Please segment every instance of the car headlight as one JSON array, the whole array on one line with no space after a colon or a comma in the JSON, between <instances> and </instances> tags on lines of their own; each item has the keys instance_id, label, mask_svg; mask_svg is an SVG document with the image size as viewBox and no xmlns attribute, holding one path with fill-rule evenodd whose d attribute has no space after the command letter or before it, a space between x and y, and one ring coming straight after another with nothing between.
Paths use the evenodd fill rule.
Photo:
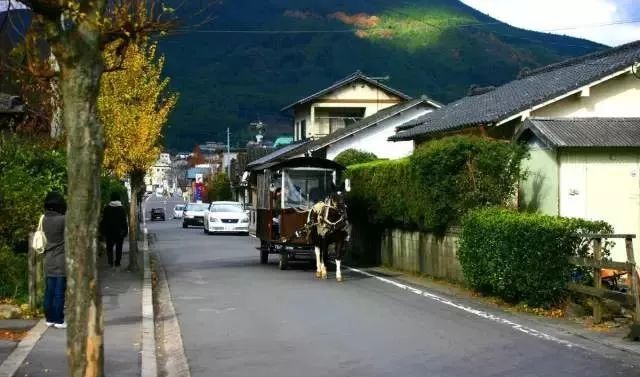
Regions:
<instances>
[{"instance_id":1,"label":"car headlight","mask_svg":"<svg viewBox=\"0 0 640 377\"><path fill-rule=\"evenodd\" d=\"M209 221L214 223L219 222L221 221L217 218L212 216L210 218L209 216Z\"/></svg>"},{"instance_id":2,"label":"car headlight","mask_svg":"<svg viewBox=\"0 0 640 377\"><path fill-rule=\"evenodd\" d=\"M239 222L244 223L249 223L249 218L244 218Z\"/></svg>"}]
</instances>

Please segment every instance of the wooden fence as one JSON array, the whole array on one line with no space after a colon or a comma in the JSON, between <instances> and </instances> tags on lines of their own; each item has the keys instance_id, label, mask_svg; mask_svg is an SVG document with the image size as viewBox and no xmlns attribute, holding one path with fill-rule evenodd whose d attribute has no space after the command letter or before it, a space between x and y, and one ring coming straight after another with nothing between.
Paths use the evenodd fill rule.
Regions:
<instances>
[{"instance_id":1,"label":"wooden fence","mask_svg":"<svg viewBox=\"0 0 640 377\"><path fill-rule=\"evenodd\" d=\"M603 306L602 300L606 299L618 302L625 307L633 310L633 323L631 327L631 331L628 337L635 340L640 340L640 292L632 241L636 235L626 234L596 234L584 236L592 240L593 257L571 257L570 262L577 266L593 268L594 287L575 283L569 285L569 290L590 296L594 298L593 316L595 325L602 322ZM602 288L602 269L609 269L628 272L628 276L630 283L630 292L623 292ZM627 258L627 262L620 262L605 260L602 257L602 239L624 239L625 243Z\"/></svg>"}]
</instances>

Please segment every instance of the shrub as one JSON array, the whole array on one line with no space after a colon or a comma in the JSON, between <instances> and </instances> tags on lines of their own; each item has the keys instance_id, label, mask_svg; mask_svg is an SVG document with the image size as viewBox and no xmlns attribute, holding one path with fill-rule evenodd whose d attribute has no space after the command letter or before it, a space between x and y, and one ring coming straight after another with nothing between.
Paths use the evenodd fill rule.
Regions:
<instances>
[{"instance_id":1,"label":"shrub","mask_svg":"<svg viewBox=\"0 0 640 377\"><path fill-rule=\"evenodd\" d=\"M364 212L354 214L368 218L372 221L397 226L417 228L422 230L442 232L450 225L457 224L467 211L478 207L508 204L514 196L518 181L522 178L521 161L526 155L526 150L523 146L475 137L458 136L430 142L418 148L410 158L392 161L380 161L350 166L346 174L352 181L352 191L349 196L351 205Z\"/></svg>"},{"instance_id":2,"label":"shrub","mask_svg":"<svg viewBox=\"0 0 640 377\"><path fill-rule=\"evenodd\" d=\"M110 200L111 194L115 192L120 196L122 203L125 208L128 208L128 191L125 185L119 180L115 178L108 176L103 176L101 179L101 197L102 207L106 206Z\"/></svg>"},{"instance_id":3,"label":"shrub","mask_svg":"<svg viewBox=\"0 0 640 377\"><path fill-rule=\"evenodd\" d=\"M516 302L523 301L532 306L548 306L558 303L566 294L566 285L570 278L573 267L568 263L568 257L574 255L586 255L588 248L588 240L579 234L613 233L612 227L606 223L533 214L526 214L503 209L486 208L472 211L462 220L462 230L458 254L466 280L470 286L481 292L498 296L508 301Z\"/></svg>"},{"instance_id":4,"label":"shrub","mask_svg":"<svg viewBox=\"0 0 640 377\"><path fill-rule=\"evenodd\" d=\"M64 193L66 189L66 162L64 153L60 151L49 149L36 141L24 139L14 136L0 136L0 243L12 249L21 248L17 245L24 245L30 231L34 230L39 215L43 213L43 202L47 193L53 189Z\"/></svg>"},{"instance_id":5,"label":"shrub","mask_svg":"<svg viewBox=\"0 0 640 377\"><path fill-rule=\"evenodd\" d=\"M12 249L0 243L0 271L3 271L0 274L0 298L9 298L23 300L27 298L28 293L27 254L15 254Z\"/></svg>"},{"instance_id":6,"label":"shrub","mask_svg":"<svg viewBox=\"0 0 640 377\"><path fill-rule=\"evenodd\" d=\"M210 178L207 187L207 197L209 202L218 201L228 201L232 200L233 196L231 189L231 184L228 176L224 173L218 173Z\"/></svg>"},{"instance_id":7,"label":"shrub","mask_svg":"<svg viewBox=\"0 0 640 377\"><path fill-rule=\"evenodd\" d=\"M375 154L368 152L355 149L348 149L338 154L335 158L335 162L336 162L346 167L347 166L358 164L365 163L377 160L378 158Z\"/></svg>"}]
</instances>

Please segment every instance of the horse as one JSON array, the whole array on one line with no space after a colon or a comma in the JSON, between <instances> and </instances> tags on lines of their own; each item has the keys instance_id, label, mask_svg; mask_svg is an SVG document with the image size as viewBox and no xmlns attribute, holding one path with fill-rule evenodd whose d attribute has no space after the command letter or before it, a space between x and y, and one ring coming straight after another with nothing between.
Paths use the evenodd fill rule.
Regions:
<instances>
[{"instance_id":1,"label":"horse","mask_svg":"<svg viewBox=\"0 0 640 377\"><path fill-rule=\"evenodd\" d=\"M328 259L328 249L331 244L335 244L336 281L342 282L341 265L344 247L350 235L350 227L347 216L347 208L343 193L339 191L329 195L324 201L319 201L310 210L305 228L297 233L298 236L306 234L309 241L314 247L316 259L316 278L327 279L327 272L325 263Z\"/></svg>"}]
</instances>

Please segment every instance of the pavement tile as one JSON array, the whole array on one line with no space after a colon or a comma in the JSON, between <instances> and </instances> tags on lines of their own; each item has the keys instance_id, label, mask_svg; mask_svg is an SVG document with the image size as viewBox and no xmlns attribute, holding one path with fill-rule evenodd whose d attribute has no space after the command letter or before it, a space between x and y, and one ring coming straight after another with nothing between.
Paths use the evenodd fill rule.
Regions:
<instances>
[{"instance_id":1,"label":"pavement tile","mask_svg":"<svg viewBox=\"0 0 640 377\"><path fill-rule=\"evenodd\" d=\"M104 345L105 353L105 375L127 377L140 376L141 326L141 317L142 283L141 274L129 272L123 269L112 269L103 267L100 272L101 276L102 299L104 315L105 335ZM16 376L29 376L33 377L46 376L68 376L66 353L66 331L49 328L38 342L16 374ZM123 265L126 266L128 262L127 241L125 241L125 251L123 255ZM3 347L0 343L0 354L1 356Z\"/></svg>"}]
</instances>

